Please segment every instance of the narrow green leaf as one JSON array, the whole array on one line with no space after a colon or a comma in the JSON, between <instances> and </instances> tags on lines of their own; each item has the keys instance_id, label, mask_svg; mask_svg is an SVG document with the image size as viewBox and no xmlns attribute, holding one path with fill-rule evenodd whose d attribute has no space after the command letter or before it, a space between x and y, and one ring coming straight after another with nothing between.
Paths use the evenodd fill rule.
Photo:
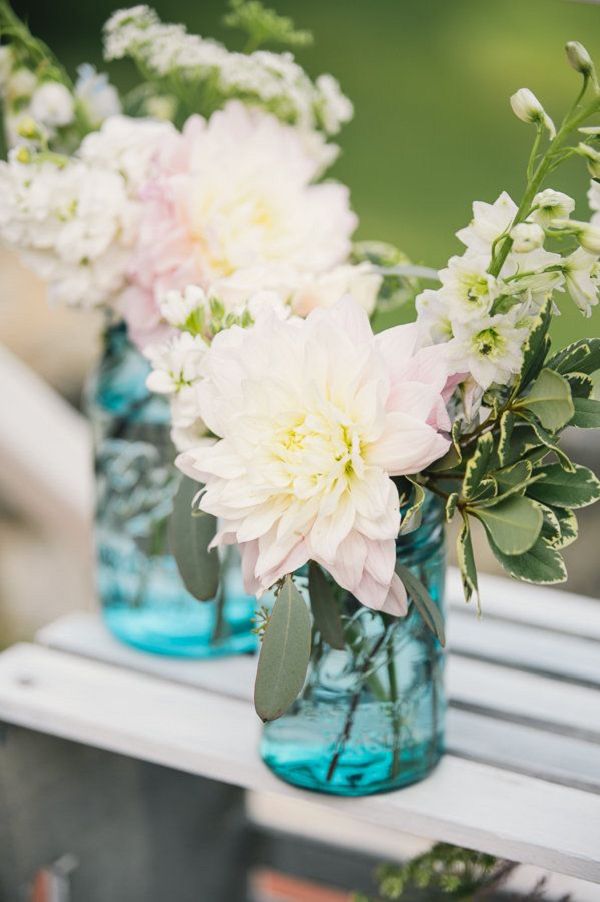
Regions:
<instances>
[{"instance_id":1,"label":"narrow green leaf","mask_svg":"<svg viewBox=\"0 0 600 902\"><path fill-rule=\"evenodd\" d=\"M600 428L600 400L595 400L591 398L576 397L574 400L574 415L571 421L570 425L580 428Z\"/></svg>"},{"instance_id":2,"label":"narrow green leaf","mask_svg":"<svg viewBox=\"0 0 600 902\"><path fill-rule=\"evenodd\" d=\"M451 433L452 445L457 456L460 462L462 460L462 449L460 444L460 440L462 428L462 423L457 419L452 425Z\"/></svg>"},{"instance_id":3,"label":"narrow green leaf","mask_svg":"<svg viewBox=\"0 0 600 902\"><path fill-rule=\"evenodd\" d=\"M459 499L459 494L455 492L450 494L446 502L445 511L446 521L449 522L451 521L454 515Z\"/></svg>"},{"instance_id":4,"label":"narrow green leaf","mask_svg":"<svg viewBox=\"0 0 600 902\"><path fill-rule=\"evenodd\" d=\"M192 501L202 486L184 475L173 501L173 511L170 518L169 527L170 546L186 589L197 599L201 601L211 600L216 596L219 584L220 565L217 550L208 551L208 547L216 532L216 518L202 512L192 512Z\"/></svg>"},{"instance_id":5,"label":"narrow green leaf","mask_svg":"<svg viewBox=\"0 0 600 902\"><path fill-rule=\"evenodd\" d=\"M547 362L547 366L563 375L575 372L590 375L596 370L600 368L600 338L587 338L575 342L560 351Z\"/></svg>"},{"instance_id":6,"label":"narrow green leaf","mask_svg":"<svg viewBox=\"0 0 600 902\"><path fill-rule=\"evenodd\" d=\"M490 507L484 508L469 508L469 512L483 523L489 538L496 544L503 553L511 555L522 554L531 548L539 537L543 522L542 512L532 500L522 497L511 497Z\"/></svg>"},{"instance_id":7,"label":"narrow green leaf","mask_svg":"<svg viewBox=\"0 0 600 902\"><path fill-rule=\"evenodd\" d=\"M585 467L576 465L573 472L567 472L557 464L547 464L536 469L536 473L544 473L544 479L531 485L528 490L528 495L543 504L553 507L560 507L568 509L577 509L591 504L600 498L600 482L591 470Z\"/></svg>"},{"instance_id":8,"label":"narrow green leaf","mask_svg":"<svg viewBox=\"0 0 600 902\"><path fill-rule=\"evenodd\" d=\"M437 638L443 647L445 644L445 633L443 616L438 606L432 598L426 588L410 569L397 561L395 570L404 585L410 598L427 626Z\"/></svg>"},{"instance_id":9,"label":"narrow green leaf","mask_svg":"<svg viewBox=\"0 0 600 902\"><path fill-rule=\"evenodd\" d=\"M258 715L265 722L273 721L281 716L295 700L303 688L310 658L311 644L311 620L305 601L288 574L278 594L264 634L259 657L254 694L255 707Z\"/></svg>"},{"instance_id":10,"label":"narrow green leaf","mask_svg":"<svg viewBox=\"0 0 600 902\"><path fill-rule=\"evenodd\" d=\"M554 548L550 547L541 536L532 548L524 554L506 555L490 539L490 546L497 559L508 573L519 580L540 585L552 585L565 582L567 578L567 571L560 553Z\"/></svg>"},{"instance_id":11,"label":"narrow green leaf","mask_svg":"<svg viewBox=\"0 0 600 902\"><path fill-rule=\"evenodd\" d=\"M338 604L333 587L318 564L311 560L309 567L309 591L312 613L317 627L324 641L334 649L341 650L345 649L344 629Z\"/></svg>"},{"instance_id":12,"label":"narrow green leaf","mask_svg":"<svg viewBox=\"0 0 600 902\"><path fill-rule=\"evenodd\" d=\"M465 598L468 603L475 594L479 607L479 597L477 569L474 554L469 522L466 515L463 520L463 524L457 539L457 557Z\"/></svg>"},{"instance_id":13,"label":"narrow green leaf","mask_svg":"<svg viewBox=\"0 0 600 902\"><path fill-rule=\"evenodd\" d=\"M462 489L463 496L468 499L475 497L483 479L487 474L494 446L494 439L492 433L485 433L478 438L473 454L466 464L465 473Z\"/></svg>"},{"instance_id":14,"label":"narrow green leaf","mask_svg":"<svg viewBox=\"0 0 600 902\"><path fill-rule=\"evenodd\" d=\"M580 373L570 373L565 377L569 383L573 399L578 398L589 398L592 394L594 386L593 380L590 376Z\"/></svg>"},{"instance_id":15,"label":"narrow green leaf","mask_svg":"<svg viewBox=\"0 0 600 902\"><path fill-rule=\"evenodd\" d=\"M519 400L515 406L523 407L533 412L545 429L555 432L564 427L573 418L574 408L570 386L567 380L558 373L550 369L542 369L526 397Z\"/></svg>"},{"instance_id":16,"label":"narrow green leaf","mask_svg":"<svg viewBox=\"0 0 600 902\"><path fill-rule=\"evenodd\" d=\"M502 468L510 462L510 452L512 436L515 424L515 418L513 412L507 411L502 416L500 420L499 439L497 451L499 464Z\"/></svg>"},{"instance_id":17,"label":"narrow green leaf","mask_svg":"<svg viewBox=\"0 0 600 902\"><path fill-rule=\"evenodd\" d=\"M537 376L543 365L549 351L550 343L547 334L551 319L551 303L550 298L539 313L526 341L523 354L523 361L519 378L519 384L521 388L526 387Z\"/></svg>"}]
</instances>

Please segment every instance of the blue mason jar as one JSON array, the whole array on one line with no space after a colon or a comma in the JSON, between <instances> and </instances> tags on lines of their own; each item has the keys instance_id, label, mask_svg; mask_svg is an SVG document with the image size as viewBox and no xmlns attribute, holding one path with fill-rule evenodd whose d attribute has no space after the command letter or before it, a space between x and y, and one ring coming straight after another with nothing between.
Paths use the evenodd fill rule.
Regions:
<instances>
[{"instance_id":1,"label":"blue mason jar","mask_svg":"<svg viewBox=\"0 0 600 902\"><path fill-rule=\"evenodd\" d=\"M284 716L264 726L261 750L263 760L276 775L295 786L343 796L358 796L392 790L423 779L434 768L443 753L445 706L443 679L444 660L442 648L412 605L407 618L395 619L362 606L348 594L343 603L346 649L333 650L315 630L311 662L303 693ZM422 509L422 522L415 530L397 539L397 559L413 571L442 610L446 563L443 506L429 493Z\"/></svg>"},{"instance_id":2,"label":"blue mason jar","mask_svg":"<svg viewBox=\"0 0 600 902\"><path fill-rule=\"evenodd\" d=\"M254 629L255 599L244 594L239 558L234 547L229 549L222 563L225 605L219 617L215 602L198 602L185 589L170 551L168 523L179 476L173 464L175 451L170 440L169 405L165 398L149 392L145 385L149 364L128 340L125 324L119 324L106 330L103 356L86 389L86 407L93 428L96 488L95 532L97 563L97 584L104 619L111 632L124 642L147 651L179 657L199 658L220 654L253 652L256 648Z\"/></svg>"}]
</instances>

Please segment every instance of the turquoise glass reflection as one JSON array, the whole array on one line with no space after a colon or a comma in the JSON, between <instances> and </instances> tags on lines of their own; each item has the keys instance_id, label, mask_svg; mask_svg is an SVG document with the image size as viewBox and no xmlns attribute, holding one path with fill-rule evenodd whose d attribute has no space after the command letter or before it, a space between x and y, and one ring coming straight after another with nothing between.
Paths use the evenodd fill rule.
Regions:
<instances>
[{"instance_id":1,"label":"turquoise glass reflection","mask_svg":"<svg viewBox=\"0 0 600 902\"><path fill-rule=\"evenodd\" d=\"M264 761L282 780L304 788L345 796L358 796L392 790L423 779L435 766L443 753L445 703L443 683L443 651L414 609L406 619L397 620L367 609L347 595L344 604L346 650L334 650L316 633L308 678L301 697L284 716L264 727L261 751ZM436 498L428 497L424 506L422 523L417 529L398 540L397 557L418 576L443 611L445 569L444 513Z\"/></svg>"},{"instance_id":2,"label":"turquoise glass reflection","mask_svg":"<svg viewBox=\"0 0 600 902\"><path fill-rule=\"evenodd\" d=\"M165 398L149 393L145 385L149 364L129 341L123 324L107 331L103 358L87 389L87 410L93 426L95 448L97 581L104 619L112 632L121 640L140 649L171 656L200 658L220 654L252 652L256 647L256 636L252 633L255 599L244 594L237 550L229 549L223 563L225 598L223 618L217 617L215 602L198 603L184 588L168 546L168 519L179 476L172 463L175 453L169 437L169 408Z\"/></svg>"}]
</instances>

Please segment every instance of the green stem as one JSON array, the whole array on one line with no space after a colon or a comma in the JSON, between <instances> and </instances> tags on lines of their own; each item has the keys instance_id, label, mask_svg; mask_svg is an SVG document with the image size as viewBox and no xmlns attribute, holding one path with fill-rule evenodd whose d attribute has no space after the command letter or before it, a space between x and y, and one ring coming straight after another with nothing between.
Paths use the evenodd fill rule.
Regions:
<instances>
[{"instance_id":1,"label":"green stem","mask_svg":"<svg viewBox=\"0 0 600 902\"><path fill-rule=\"evenodd\" d=\"M331 782L351 734L354 723L354 719L363 690L364 686L365 677L372 661L375 657L389 633L389 629L385 628L379 637L371 650L370 654L365 655L365 659L358 673L358 686L351 699L349 709L341 732L338 738L335 751L330 762L326 778L327 782Z\"/></svg>"},{"instance_id":2,"label":"green stem","mask_svg":"<svg viewBox=\"0 0 600 902\"><path fill-rule=\"evenodd\" d=\"M221 578L214 601L215 609L215 622L211 639L211 643L216 643L224 637L226 624L224 613L226 598L224 580Z\"/></svg>"},{"instance_id":3,"label":"green stem","mask_svg":"<svg viewBox=\"0 0 600 902\"><path fill-rule=\"evenodd\" d=\"M562 147L571 132L598 110L599 100L597 96L582 109L577 109L582 95L580 94L574 106L565 117L556 135L528 180L527 186L519 207L508 232L529 215L535 196L538 192L545 178L558 163ZM497 277L501 271L512 246L512 240L508 233L504 240L500 243L499 248L494 254L488 272L492 275ZM535 143L533 148L537 151Z\"/></svg>"},{"instance_id":4,"label":"green stem","mask_svg":"<svg viewBox=\"0 0 600 902\"><path fill-rule=\"evenodd\" d=\"M401 721L397 711L398 695L396 665L394 642L390 642L388 648L388 660L387 665L389 684L389 700L392 707L391 711L393 738L393 749L391 775L391 779L395 780L399 774L400 766L400 755Z\"/></svg>"}]
</instances>

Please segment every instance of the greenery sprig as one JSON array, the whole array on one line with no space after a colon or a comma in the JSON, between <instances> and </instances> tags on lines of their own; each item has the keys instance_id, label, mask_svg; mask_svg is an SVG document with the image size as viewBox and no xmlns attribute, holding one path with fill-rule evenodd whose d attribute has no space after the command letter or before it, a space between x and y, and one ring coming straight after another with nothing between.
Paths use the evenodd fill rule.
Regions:
<instances>
[{"instance_id":1,"label":"greenery sprig","mask_svg":"<svg viewBox=\"0 0 600 902\"><path fill-rule=\"evenodd\" d=\"M518 867L517 863L497 858L491 855L438 842L432 849L402 865L384 864L377 870L378 898L373 899L361 894L354 895L354 902L391 902L402 898L409 893L411 898L422 898L430 901L448 899L474 900L495 897ZM519 896L520 899L543 900L547 880L542 877L527 896ZM559 902L569 902L570 896L563 896Z\"/></svg>"},{"instance_id":2,"label":"greenery sprig","mask_svg":"<svg viewBox=\"0 0 600 902\"><path fill-rule=\"evenodd\" d=\"M274 10L267 7L259 0L229 0L230 11L224 16L223 23L229 27L241 30L247 35L247 42L244 51L249 53L267 44L273 44L291 47L304 47L313 43L313 36L310 31L297 29L293 21L290 17L280 15Z\"/></svg>"}]
</instances>

